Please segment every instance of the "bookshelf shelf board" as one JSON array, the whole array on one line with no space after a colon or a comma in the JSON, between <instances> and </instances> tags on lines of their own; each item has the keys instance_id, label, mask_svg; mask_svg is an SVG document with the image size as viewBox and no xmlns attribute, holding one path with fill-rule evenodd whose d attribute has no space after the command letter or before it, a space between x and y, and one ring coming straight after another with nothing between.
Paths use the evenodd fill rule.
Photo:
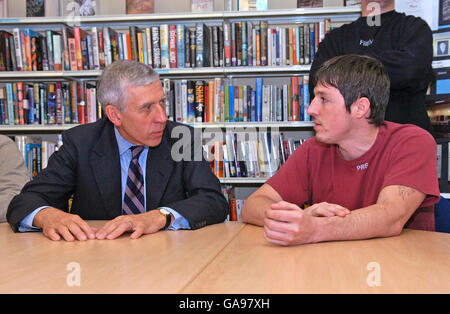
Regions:
<instances>
[{"instance_id":1,"label":"bookshelf shelf board","mask_svg":"<svg viewBox=\"0 0 450 314\"><path fill-rule=\"evenodd\" d=\"M55 78L88 77L97 77L101 75L101 70L87 70L83 71L0 71L0 79L4 80L7 79L15 79L19 78L30 79L34 78L42 80L42 79Z\"/></svg>"},{"instance_id":2,"label":"bookshelf shelf board","mask_svg":"<svg viewBox=\"0 0 450 314\"><path fill-rule=\"evenodd\" d=\"M221 184L263 184L269 179L267 178L260 178L242 177L235 177L231 178L219 178Z\"/></svg>"},{"instance_id":3,"label":"bookshelf shelf board","mask_svg":"<svg viewBox=\"0 0 450 314\"><path fill-rule=\"evenodd\" d=\"M221 76L237 74L286 74L305 73L310 70L310 65L296 65L294 66L258 66L252 67L248 66L230 67L213 67L191 68L179 68L163 69L157 68L154 70L162 76L197 76L204 75L209 76L214 75ZM91 77L96 78L100 76L103 70L86 70L82 71L0 71L0 80L24 78L25 79L31 79L35 78L39 80L53 78L87 78Z\"/></svg>"},{"instance_id":4,"label":"bookshelf shelf board","mask_svg":"<svg viewBox=\"0 0 450 314\"><path fill-rule=\"evenodd\" d=\"M225 67L223 71L227 74L251 73L249 74L258 73L287 73L308 72L310 69L310 65L297 65L293 66L247 66Z\"/></svg>"},{"instance_id":5,"label":"bookshelf shelf board","mask_svg":"<svg viewBox=\"0 0 450 314\"><path fill-rule=\"evenodd\" d=\"M187 124L195 128L202 128L206 129L217 128L223 129L242 128L308 128L312 128L314 122L294 121L289 122L230 122L208 123L199 123ZM0 132L13 132L17 133L22 132L52 132L56 133L64 131L73 127L78 126L78 124L64 124L60 125L0 125Z\"/></svg>"},{"instance_id":6,"label":"bookshelf shelf board","mask_svg":"<svg viewBox=\"0 0 450 314\"><path fill-rule=\"evenodd\" d=\"M313 122L307 121L291 121L287 122L227 122L205 123L197 123L187 124L195 128L244 128L254 127L257 128L272 128L276 127L281 128L308 128L313 127Z\"/></svg>"},{"instance_id":7,"label":"bookshelf shelf board","mask_svg":"<svg viewBox=\"0 0 450 314\"><path fill-rule=\"evenodd\" d=\"M65 124L63 125L0 125L0 132L14 133L27 132L25 133L32 132L30 133L43 132L51 132L58 133L64 131L73 127L78 126L77 124Z\"/></svg>"}]
</instances>

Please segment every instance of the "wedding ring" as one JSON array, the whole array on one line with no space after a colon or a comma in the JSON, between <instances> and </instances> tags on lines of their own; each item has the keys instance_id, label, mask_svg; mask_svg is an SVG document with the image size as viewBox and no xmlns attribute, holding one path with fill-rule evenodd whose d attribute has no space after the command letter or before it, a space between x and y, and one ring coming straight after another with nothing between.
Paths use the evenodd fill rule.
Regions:
<instances>
[{"instance_id":1,"label":"wedding ring","mask_svg":"<svg viewBox=\"0 0 450 314\"><path fill-rule=\"evenodd\" d=\"M127 221L128 225L129 223L130 229L131 230L133 230L133 223L131 221Z\"/></svg>"}]
</instances>

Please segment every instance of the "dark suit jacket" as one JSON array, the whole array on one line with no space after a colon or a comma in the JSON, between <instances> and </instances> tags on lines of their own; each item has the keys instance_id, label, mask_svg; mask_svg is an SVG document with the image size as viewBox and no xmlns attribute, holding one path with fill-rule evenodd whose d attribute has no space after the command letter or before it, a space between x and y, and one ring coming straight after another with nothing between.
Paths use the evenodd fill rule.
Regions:
<instances>
[{"instance_id":1,"label":"dark suit jacket","mask_svg":"<svg viewBox=\"0 0 450 314\"><path fill-rule=\"evenodd\" d=\"M47 168L42 171L31 181L25 185L20 194L13 199L8 207L7 220L16 233L21 220L34 210L42 206L51 206L67 211L69 197L74 196L70 212L86 220L110 220L120 215L122 207L121 174L118 147L114 132L114 125L105 118L94 123L73 128L63 133L63 146L50 157ZM221 191L220 183L211 170L207 161L174 160L171 156L172 147L177 140L170 138L172 129L180 123L168 121L160 146L149 148L146 170L146 201L147 211L166 206L174 209L187 219L192 229L196 229L212 224L224 221L228 212L228 205ZM191 157L194 153L193 128L184 126L190 130Z\"/></svg>"}]
</instances>

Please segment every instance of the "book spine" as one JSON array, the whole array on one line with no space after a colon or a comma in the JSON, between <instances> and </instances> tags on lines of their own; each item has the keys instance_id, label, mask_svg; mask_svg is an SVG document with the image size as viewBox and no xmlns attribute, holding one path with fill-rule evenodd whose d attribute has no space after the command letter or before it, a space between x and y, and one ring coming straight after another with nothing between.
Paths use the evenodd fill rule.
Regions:
<instances>
[{"instance_id":1,"label":"book spine","mask_svg":"<svg viewBox=\"0 0 450 314\"><path fill-rule=\"evenodd\" d=\"M77 70L79 71L83 70L83 60L82 56L81 39L81 31L79 27L74 27L74 32L75 46L77 65Z\"/></svg>"},{"instance_id":2,"label":"book spine","mask_svg":"<svg viewBox=\"0 0 450 314\"><path fill-rule=\"evenodd\" d=\"M241 23L241 41L242 59L242 66L248 66L248 46L247 22L245 22L245 21Z\"/></svg>"},{"instance_id":3,"label":"book spine","mask_svg":"<svg viewBox=\"0 0 450 314\"><path fill-rule=\"evenodd\" d=\"M226 22L224 22L223 25L223 32L224 48L224 52L225 66L231 66L231 50L230 23Z\"/></svg>"},{"instance_id":4,"label":"book spine","mask_svg":"<svg viewBox=\"0 0 450 314\"><path fill-rule=\"evenodd\" d=\"M208 120L205 122L214 122L215 120L215 81L209 81L208 84L208 109Z\"/></svg>"},{"instance_id":5,"label":"book spine","mask_svg":"<svg viewBox=\"0 0 450 314\"><path fill-rule=\"evenodd\" d=\"M148 66L153 67L152 47L151 31L150 27L145 29L145 34L147 45L147 56Z\"/></svg>"},{"instance_id":6,"label":"book spine","mask_svg":"<svg viewBox=\"0 0 450 314\"><path fill-rule=\"evenodd\" d=\"M148 58L147 37L145 33L146 32L141 32L140 38L141 42L142 50L141 54L143 55L143 62L141 63L148 65Z\"/></svg>"},{"instance_id":7,"label":"book spine","mask_svg":"<svg viewBox=\"0 0 450 314\"><path fill-rule=\"evenodd\" d=\"M64 124L67 124L71 122L71 108L70 103L71 99L70 96L70 92L68 83L63 83L62 86L62 94L63 100L62 98L63 106L63 118Z\"/></svg>"},{"instance_id":8,"label":"book spine","mask_svg":"<svg viewBox=\"0 0 450 314\"><path fill-rule=\"evenodd\" d=\"M185 27L185 67L187 68L191 67L191 44L190 33L190 29L187 27Z\"/></svg>"},{"instance_id":9,"label":"book spine","mask_svg":"<svg viewBox=\"0 0 450 314\"><path fill-rule=\"evenodd\" d=\"M190 63L191 67L196 67L196 60L197 42L196 29L194 26L191 30L190 28Z\"/></svg>"},{"instance_id":10,"label":"book spine","mask_svg":"<svg viewBox=\"0 0 450 314\"><path fill-rule=\"evenodd\" d=\"M174 24L170 24L169 27L169 64L170 68L177 68L177 26Z\"/></svg>"},{"instance_id":11,"label":"book spine","mask_svg":"<svg viewBox=\"0 0 450 314\"><path fill-rule=\"evenodd\" d=\"M61 35L55 34L53 35L54 55L54 67L55 71L61 71L62 69L62 51Z\"/></svg>"},{"instance_id":12,"label":"book spine","mask_svg":"<svg viewBox=\"0 0 450 314\"><path fill-rule=\"evenodd\" d=\"M185 123L187 122L188 118L188 95L187 84L187 80L182 80L181 83L181 97L182 117L182 122Z\"/></svg>"},{"instance_id":13,"label":"book spine","mask_svg":"<svg viewBox=\"0 0 450 314\"><path fill-rule=\"evenodd\" d=\"M161 55L161 68L166 69L170 68L170 63L169 58L170 60L169 53L169 25L167 24L161 24L160 27L160 35Z\"/></svg>"},{"instance_id":14,"label":"book spine","mask_svg":"<svg viewBox=\"0 0 450 314\"><path fill-rule=\"evenodd\" d=\"M18 28L14 28L13 31L14 40L16 59L17 67L17 71L23 71L22 54L22 50L20 36L20 31Z\"/></svg>"},{"instance_id":15,"label":"book spine","mask_svg":"<svg viewBox=\"0 0 450 314\"><path fill-rule=\"evenodd\" d=\"M70 69L69 49L68 48L68 41L67 26L63 26L61 30L62 35L63 53L63 65L64 70L69 71Z\"/></svg>"},{"instance_id":16,"label":"book spine","mask_svg":"<svg viewBox=\"0 0 450 314\"><path fill-rule=\"evenodd\" d=\"M152 29L152 40L153 56L153 60L154 68L161 68L161 59L160 40L160 31L158 26L152 26L151 31Z\"/></svg>"},{"instance_id":17,"label":"book spine","mask_svg":"<svg viewBox=\"0 0 450 314\"><path fill-rule=\"evenodd\" d=\"M187 122L190 123L194 123L195 121L195 108L194 110L195 104L195 82L188 79L187 84L187 110L188 108L187 117Z\"/></svg>"},{"instance_id":18,"label":"book spine","mask_svg":"<svg viewBox=\"0 0 450 314\"><path fill-rule=\"evenodd\" d=\"M87 46L88 46L87 40L87 36L83 36L81 39L81 43L82 59L82 70L88 70L89 68L88 50Z\"/></svg>"},{"instance_id":19,"label":"book spine","mask_svg":"<svg viewBox=\"0 0 450 314\"><path fill-rule=\"evenodd\" d=\"M137 35L138 31L136 26L131 26L130 25L129 30L131 45L131 52L132 50L131 60L139 61L139 55L137 39Z\"/></svg>"},{"instance_id":20,"label":"book spine","mask_svg":"<svg viewBox=\"0 0 450 314\"><path fill-rule=\"evenodd\" d=\"M98 32L97 27L93 26L91 30L92 34L92 41L93 61L93 65L95 70L99 70L100 68L100 60L99 47Z\"/></svg>"},{"instance_id":21,"label":"book spine","mask_svg":"<svg viewBox=\"0 0 450 314\"><path fill-rule=\"evenodd\" d=\"M213 61L212 65L215 67L218 67L220 63L219 48L219 29L217 26L213 26L212 29L212 42L213 52L212 57L213 55Z\"/></svg>"},{"instance_id":22,"label":"book spine","mask_svg":"<svg viewBox=\"0 0 450 314\"><path fill-rule=\"evenodd\" d=\"M261 45L260 43L261 49L261 66L267 66L268 64L267 56L268 54L268 25L267 21L261 21L260 24L260 37Z\"/></svg>"},{"instance_id":23,"label":"book spine","mask_svg":"<svg viewBox=\"0 0 450 314\"><path fill-rule=\"evenodd\" d=\"M40 116L40 107L39 88L39 83L34 83L32 88L31 89L32 96L30 97L33 101L34 107L33 113L34 111L34 121L32 122L29 121L29 123L39 124Z\"/></svg>"},{"instance_id":24,"label":"book spine","mask_svg":"<svg viewBox=\"0 0 450 314\"><path fill-rule=\"evenodd\" d=\"M203 122L204 120L204 108L205 104L204 97L204 81L196 81L195 86L195 115L195 122Z\"/></svg>"},{"instance_id":25,"label":"book spine","mask_svg":"<svg viewBox=\"0 0 450 314\"><path fill-rule=\"evenodd\" d=\"M71 82L70 83L71 105L71 111L72 123L77 124L79 123L78 118L78 93L77 82L73 81Z\"/></svg>"},{"instance_id":26,"label":"book spine","mask_svg":"<svg viewBox=\"0 0 450 314\"><path fill-rule=\"evenodd\" d=\"M56 83L56 122L59 126L60 125L63 123L63 109L62 96L62 92L61 83Z\"/></svg>"},{"instance_id":27,"label":"book spine","mask_svg":"<svg viewBox=\"0 0 450 314\"><path fill-rule=\"evenodd\" d=\"M243 25L239 22L237 22L235 27L236 45L235 43L236 49L236 60L237 66L241 66L242 64L242 40L241 25Z\"/></svg>"},{"instance_id":28,"label":"book spine","mask_svg":"<svg viewBox=\"0 0 450 314\"><path fill-rule=\"evenodd\" d=\"M144 56L143 37L141 32L137 33L137 39L138 53L138 57L137 61L141 63L145 64L144 57Z\"/></svg>"},{"instance_id":29,"label":"book spine","mask_svg":"<svg viewBox=\"0 0 450 314\"><path fill-rule=\"evenodd\" d=\"M177 67L180 68L185 68L185 26L182 24L178 24L176 25L177 37L176 45L177 49Z\"/></svg>"},{"instance_id":30,"label":"book spine","mask_svg":"<svg viewBox=\"0 0 450 314\"><path fill-rule=\"evenodd\" d=\"M18 82L16 83L17 89L17 95L18 107L19 121L19 125L23 125L25 124L24 115L24 103L23 105L24 97L24 93L23 84L22 82ZM33 123L34 122L34 117L32 117L33 119L29 119L29 123Z\"/></svg>"},{"instance_id":31,"label":"book spine","mask_svg":"<svg viewBox=\"0 0 450 314\"><path fill-rule=\"evenodd\" d=\"M263 82L262 78L256 78L256 121L261 122L262 120L262 94Z\"/></svg>"},{"instance_id":32,"label":"book spine","mask_svg":"<svg viewBox=\"0 0 450 314\"><path fill-rule=\"evenodd\" d=\"M204 57L205 57L205 53L204 52L206 48L204 45L204 32L203 23L198 23L196 27L196 67L203 67L205 62Z\"/></svg>"},{"instance_id":33,"label":"book spine","mask_svg":"<svg viewBox=\"0 0 450 314\"><path fill-rule=\"evenodd\" d=\"M298 91L298 78L297 76L293 76L291 79L292 93L292 120L295 121L299 121L299 101L298 96L299 98Z\"/></svg>"},{"instance_id":34,"label":"book spine","mask_svg":"<svg viewBox=\"0 0 450 314\"><path fill-rule=\"evenodd\" d=\"M182 98L182 81L177 80L176 82L175 80L175 121L180 122L182 122L183 115Z\"/></svg>"},{"instance_id":35,"label":"book spine","mask_svg":"<svg viewBox=\"0 0 450 314\"><path fill-rule=\"evenodd\" d=\"M211 122L220 122L221 120L220 96L221 94L222 81L221 78L215 78L214 81L214 110L214 117Z\"/></svg>"},{"instance_id":36,"label":"book spine","mask_svg":"<svg viewBox=\"0 0 450 314\"><path fill-rule=\"evenodd\" d=\"M56 124L56 119L57 101L57 97L55 89L55 84L48 84L48 92L47 97L48 95L47 106L47 118L48 124Z\"/></svg>"}]
</instances>

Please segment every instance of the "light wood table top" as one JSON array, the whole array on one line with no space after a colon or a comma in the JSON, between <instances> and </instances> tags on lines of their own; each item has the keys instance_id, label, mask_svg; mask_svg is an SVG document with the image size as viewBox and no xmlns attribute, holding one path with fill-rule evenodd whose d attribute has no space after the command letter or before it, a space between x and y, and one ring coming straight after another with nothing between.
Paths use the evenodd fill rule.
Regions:
<instances>
[{"instance_id":1,"label":"light wood table top","mask_svg":"<svg viewBox=\"0 0 450 314\"><path fill-rule=\"evenodd\" d=\"M9 225L5 223L0 224L0 293L178 293L203 270L206 266L236 235L243 228L243 224L230 222L210 226L194 231L163 231L134 240L129 239L129 233L114 240L92 240L80 242L54 242L44 237L43 233L13 233ZM80 286L73 286L77 269ZM91 222L91 226L101 227L105 222ZM67 268L73 262L78 263L79 268ZM71 286L66 282L68 278Z\"/></svg>"},{"instance_id":2,"label":"light wood table top","mask_svg":"<svg viewBox=\"0 0 450 314\"><path fill-rule=\"evenodd\" d=\"M182 292L187 293L266 293L270 294L285 293L450 293L450 234L410 230L405 229L402 234L396 237L354 241L341 241L302 245L293 247L282 247L270 244L263 238L263 228L247 224L233 240Z\"/></svg>"}]
</instances>

